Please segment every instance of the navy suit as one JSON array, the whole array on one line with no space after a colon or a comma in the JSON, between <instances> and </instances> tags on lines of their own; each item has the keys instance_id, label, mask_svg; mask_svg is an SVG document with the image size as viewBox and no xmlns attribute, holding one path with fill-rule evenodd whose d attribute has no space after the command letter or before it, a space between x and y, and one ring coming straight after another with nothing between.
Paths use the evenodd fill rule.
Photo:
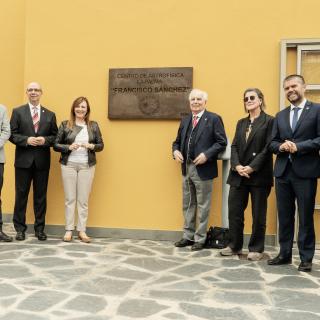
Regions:
<instances>
[{"instance_id":1,"label":"navy suit","mask_svg":"<svg viewBox=\"0 0 320 320\"><path fill-rule=\"evenodd\" d=\"M301 262L311 262L313 258L315 247L315 236L313 216L314 212L315 198L317 186L317 179L320 175L320 159L319 155L320 145L320 104L318 104L307 101L304 107L294 131L290 127L290 107L288 107L277 114L274 123L270 150L277 155L274 170L276 192L279 224L279 232L280 254L284 257L291 257L294 234L295 199L297 201L298 206L299 222L298 246ZM292 154L285 152L280 152L279 147L285 140L289 140L295 143L297 147L297 152Z\"/></svg>"},{"instance_id":2,"label":"navy suit","mask_svg":"<svg viewBox=\"0 0 320 320\"><path fill-rule=\"evenodd\" d=\"M10 123L11 129L11 134L10 141L16 145L15 158L15 189L16 193L15 198L14 216L13 218L14 226L17 232L25 232L27 228L26 223L26 209L29 191L32 180L33 182L35 222L34 226L35 232L43 231L45 225L46 203L46 199L48 180L50 165L50 147L54 143L57 132L56 118L54 113L41 106L40 111L40 118L39 127L36 134L34 127L29 105L27 104L16 108L13 111ZM41 136L45 138L45 145L37 146L27 145L27 141L30 136L36 137Z\"/></svg>"}]
</instances>

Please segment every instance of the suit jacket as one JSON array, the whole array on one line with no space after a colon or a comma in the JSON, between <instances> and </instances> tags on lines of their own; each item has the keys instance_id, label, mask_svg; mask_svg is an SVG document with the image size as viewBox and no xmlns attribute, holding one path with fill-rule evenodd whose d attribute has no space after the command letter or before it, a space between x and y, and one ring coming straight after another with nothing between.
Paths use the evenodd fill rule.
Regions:
<instances>
[{"instance_id":1,"label":"suit jacket","mask_svg":"<svg viewBox=\"0 0 320 320\"><path fill-rule=\"evenodd\" d=\"M203 180L207 180L215 178L218 174L217 165L217 157L219 153L225 150L227 144L227 140L222 119L219 115L205 110L198 125L199 126L195 138L195 156L198 156L201 152L205 154L207 158L207 162L196 167L199 177ZM173 143L172 147L172 151L179 150L182 154L187 140L186 138L188 129L192 121L192 114L189 114L188 116L182 119L180 125L176 139ZM182 174L186 176L186 160L182 165Z\"/></svg>"},{"instance_id":2,"label":"suit jacket","mask_svg":"<svg viewBox=\"0 0 320 320\"><path fill-rule=\"evenodd\" d=\"M277 155L274 171L275 177L281 177L283 174L289 161L289 152L279 152L279 146L287 140L293 141L297 147L297 152L291 155L292 169L296 175L302 178L316 178L320 176L320 159L319 155L320 143L320 104L317 104L310 101L307 101L298 121L295 129L293 132L290 125L290 106L279 112L276 116L274 123L272 135L272 140L270 144L270 150Z\"/></svg>"},{"instance_id":3,"label":"suit jacket","mask_svg":"<svg viewBox=\"0 0 320 320\"><path fill-rule=\"evenodd\" d=\"M11 129L11 134L10 141L16 145L15 158L15 167L24 168L28 168L35 164L36 168L43 170L50 168L50 147L54 143L57 132L57 127L55 114L42 106L40 108L40 119L38 131L35 133L33 122L29 106L28 104L13 109L10 123ZM45 138L45 144L41 146L33 146L27 145L27 139L32 136L41 136Z\"/></svg>"},{"instance_id":4,"label":"suit jacket","mask_svg":"<svg viewBox=\"0 0 320 320\"><path fill-rule=\"evenodd\" d=\"M247 129L249 125L249 116L238 121L234 138L231 147L231 167L227 183L233 186L240 186L241 184L259 186L269 186L273 185L273 163L272 154L268 149L272 134L272 130L274 118L272 116L268 115L262 111L260 115L253 123L252 129L247 141L245 138ZM234 168L238 165L249 166L255 171L250 176L250 178L241 177Z\"/></svg>"},{"instance_id":5,"label":"suit jacket","mask_svg":"<svg viewBox=\"0 0 320 320\"><path fill-rule=\"evenodd\" d=\"M68 122L67 120L62 122L59 128L57 136L55 142L54 146L54 150L61 152L60 163L66 165L68 161L69 156L71 152L68 147L74 142L77 135L82 129L82 127L75 125L74 128L70 128L67 126ZM92 166L96 164L96 157L95 152L102 151L104 147L104 143L103 142L101 133L97 122L93 121L90 121L90 125L88 125L88 131L89 141L87 142L94 144L94 150L88 150L88 165Z\"/></svg>"},{"instance_id":6,"label":"suit jacket","mask_svg":"<svg viewBox=\"0 0 320 320\"><path fill-rule=\"evenodd\" d=\"M2 105L0 105L0 163L5 163L5 159L4 144L6 143L10 136L10 125L9 120L7 114L6 108Z\"/></svg>"}]
</instances>

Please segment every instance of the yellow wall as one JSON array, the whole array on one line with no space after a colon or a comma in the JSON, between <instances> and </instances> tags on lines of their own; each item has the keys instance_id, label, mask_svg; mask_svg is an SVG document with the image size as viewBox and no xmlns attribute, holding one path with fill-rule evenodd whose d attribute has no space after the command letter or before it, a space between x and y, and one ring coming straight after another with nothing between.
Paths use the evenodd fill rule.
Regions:
<instances>
[{"instance_id":1,"label":"yellow wall","mask_svg":"<svg viewBox=\"0 0 320 320\"><path fill-rule=\"evenodd\" d=\"M6 12L0 11L0 17L11 15L10 28L0 29L0 39L7 38L8 63L2 62L6 67L0 81L2 89L9 77L11 83L8 95L1 93L0 100L12 107L23 102L23 85L33 80L39 81L44 88L43 104L55 111L59 122L68 117L72 100L80 95L86 95L91 103L93 111L93 118L99 121L105 141L105 149L99 156L90 208L89 225L102 227L180 230L182 225L181 202L181 180L180 167L171 159L171 144L175 137L178 126L178 121L111 121L107 119L108 69L124 67L165 67L192 66L194 70L194 85L209 92L208 109L222 115L228 136L232 138L237 120L243 116L242 93L246 87L253 86L261 88L265 94L270 115L278 112L279 82L279 40L286 38L319 38L318 19L320 4L318 0L297 1L293 0L263 2L255 0L238 1L150 0L78 0L74 1L58 0L0 0ZM63 193L57 154L53 154L49 191L47 224L64 224ZM220 224L221 196L221 178L214 181L214 189L211 224ZM12 212L14 195L12 186L7 181L3 196L6 212ZM269 203L268 233L275 234L275 201L272 193ZM14 167L10 163L5 169L12 172ZM12 159L12 146L6 148ZM29 207L29 221L33 221L31 212Z\"/></svg>"}]
</instances>

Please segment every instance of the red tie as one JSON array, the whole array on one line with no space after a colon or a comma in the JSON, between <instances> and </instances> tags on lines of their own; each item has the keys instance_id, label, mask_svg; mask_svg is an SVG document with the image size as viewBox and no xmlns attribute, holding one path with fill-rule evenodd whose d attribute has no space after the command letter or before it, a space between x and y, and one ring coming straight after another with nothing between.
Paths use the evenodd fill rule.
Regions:
<instances>
[{"instance_id":1,"label":"red tie","mask_svg":"<svg viewBox=\"0 0 320 320\"><path fill-rule=\"evenodd\" d=\"M37 133L39 126L39 118L38 111L37 107L33 107L33 114L32 116L33 122L35 133Z\"/></svg>"},{"instance_id":2,"label":"red tie","mask_svg":"<svg viewBox=\"0 0 320 320\"><path fill-rule=\"evenodd\" d=\"M193 128L195 128L198 122L198 117L199 116L195 115L193 117L193 124L192 122Z\"/></svg>"}]
</instances>

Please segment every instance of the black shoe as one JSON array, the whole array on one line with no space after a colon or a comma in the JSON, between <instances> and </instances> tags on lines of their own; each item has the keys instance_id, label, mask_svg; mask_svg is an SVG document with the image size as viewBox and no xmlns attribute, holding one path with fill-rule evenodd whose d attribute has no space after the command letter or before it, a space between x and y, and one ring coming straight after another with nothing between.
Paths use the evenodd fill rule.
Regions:
<instances>
[{"instance_id":1,"label":"black shoe","mask_svg":"<svg viewBox=\"0 0 320 320\"><path fill-rule=\"evenodd\" d=\"M311 272L312 268L312 262L302 262L299 264L298 271L305 272Z\"/></svg>"},{"instance_id":2,"label":"black shoe","mask_svg":"<svg viewBox=\"0 0 320 320\"><path fill-rule=\"evenodd\" d=\"M194 243L191 248L191 251L199 251L203 249L204 248L204 244L197 242L198 243Z\"/></svg>"},{"instance_id":3,"label":"black shoe","mask_svg":"<svg viewBox=\"0 0 320 320\"><path fill-rule=\"evenodd\" d=\"M270 259L267 261L268 265L278 265L291 264L292 262L292 258L290 257L284 257L279 254L279 255L272 259Z\"/></svg>"},{"instance_id":4,"label":"black shoe","mask_svg":"<svg viewBox=\"0 0 320 320\"><path fill-rule=\"evenodd\" d=\"M13 240L13 238L5 234L4 232L0 231L0 241L7 242L12 242Z\"/></svg>"},{"instance_id":5,"label":"black shoe","mask_svg":"<svg viewBox=\"0 0 320 320\"><path fill-rule=\"evenodd\" d=\"M190 246L194 244L194 241L193 241L186 239L182 239L178 241L173 244L177 247L183 247Z\"/></svg>"},{"instance_id":6,"label":"black shoe","mask_svg":"<svg viewBox=\"0 0 320 320\"><path fill-rule=\"evenodd\" d=\"M39 232L35 232L35 237L37 237L39 241L43 241L47 240L47 235L42 231L37 231Z\"/></svg>"},{"instance_id":7,"label":"black shoe","mask_svg":"<svg viewBox=\"0 0 320 320\"><path fill-rule=\"evenodd\" d=\"M24 241L25 239L25 233L20 231L18 231L15 238L17 241Z\"/></svg>"}]
</instances>

